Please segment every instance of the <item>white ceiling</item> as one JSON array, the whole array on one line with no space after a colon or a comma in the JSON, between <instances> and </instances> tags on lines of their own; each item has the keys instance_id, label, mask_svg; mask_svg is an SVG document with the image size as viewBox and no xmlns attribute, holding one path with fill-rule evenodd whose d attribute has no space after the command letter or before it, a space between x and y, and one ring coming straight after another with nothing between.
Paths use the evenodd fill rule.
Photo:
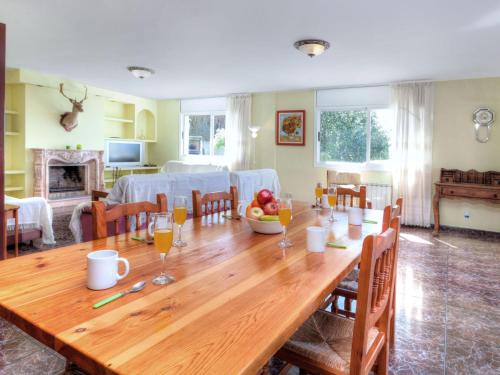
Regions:
<instances>
[{"instance_id":1,"label":"white ceiling","mask_svg":"<svg viewBox=\"0 0 500 375\"><path fill-rule=\"evenodd\" d=\"M500 76L500 2L496 0L412 0L173 0L0 0L0 22L7 23L7 64L11 67L27 68L80 80L93 85L132 94L157 98L200 97L235 93L367 84L420 79L451 79L494 76ZM296 40L310 37L328 40L332 46L324 55L311 59L295 50L292 45ZM156 69L156 74L148 80L140 81L132 77L124 68L129 65L141 65Z\"/></svg>"}]
</instances>

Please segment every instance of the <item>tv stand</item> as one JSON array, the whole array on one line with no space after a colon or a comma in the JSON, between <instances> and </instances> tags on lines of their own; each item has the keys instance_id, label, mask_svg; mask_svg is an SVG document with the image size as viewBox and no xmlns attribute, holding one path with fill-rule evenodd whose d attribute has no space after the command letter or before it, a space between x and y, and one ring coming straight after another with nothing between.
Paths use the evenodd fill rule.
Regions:
<instances>
[{"instance_id":1,"label":"tv stand","mask_svg":"<svg viewBox=\"0 0 500 375\"><path fill-rule=\"evenodd\" d=\"M106 166L104 170L104 181L106 189L111 189L118 178L126 175L141 174L152 174L159 173L161 167L148 165L146 166L127 166L116 167Z\"/></svg>"}]
</instances>

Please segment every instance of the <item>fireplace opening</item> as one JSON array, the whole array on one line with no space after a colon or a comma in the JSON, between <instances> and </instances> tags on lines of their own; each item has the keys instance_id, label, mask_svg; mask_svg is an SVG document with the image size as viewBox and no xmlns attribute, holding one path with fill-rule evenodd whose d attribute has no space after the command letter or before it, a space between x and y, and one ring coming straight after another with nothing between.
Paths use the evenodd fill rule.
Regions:
<instances>
[{"instance_id":1,"label":"fireplace opening","mask_svg":"<svg viewBox=\"0 0 500 375\"><path fill-rule=\"evenodd\" d=\"M84 195L86 194L86 165L49 165L49 198L53 199Z\"/></svg>"}]
</instances>

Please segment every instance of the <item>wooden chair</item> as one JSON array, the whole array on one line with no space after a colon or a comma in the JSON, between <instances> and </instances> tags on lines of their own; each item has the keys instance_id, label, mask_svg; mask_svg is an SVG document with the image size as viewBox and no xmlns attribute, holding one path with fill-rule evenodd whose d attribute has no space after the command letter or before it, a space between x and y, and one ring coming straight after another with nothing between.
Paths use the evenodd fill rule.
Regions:
<instances>
[{"instance_id":1,"label":"wooden chair","mask_svg":"<svg viewBox=\"0 0 500 375\"><path fill-rule=\"evenodd\" d=\"M92 190L91 193L91 200L94 201L99 201L101 197L102 198L106 198L107 197L109 193L105 191Z\"/></svg>"},{"instance_id":2,"label":"wooden chair","mask_svg":"<svg viewBox=\"0 0 500 375\"><path fill-rule=\"evenodd\" d=\"M371 201L366 198L366 185L360 185L359 190L355 190L354 185L350 185L354 187L340 186L336 187L337 193L337 197L336 206L337 208L341 200L342 206L346 206L346 197L349 197L350 203L349 201L349 206L352 207L354 206L354 198L357 198L359 203L359 208L366 208L371 209L372 205ZM323 194L328 194L328 188L323 188Z\"/></svg>"},{"instance_id":3,"label":"wooden chair","mask_svg":"<svg viewBox=\"0 0 500 375\"><path fill-rule=\"evenodd\" d=\"M303 324L277 353L278 357L304 370L317 374L368 374L374 365L378 366L377 373L388 374L389 340L391 333L389 320L393 295L397 256L397 245L400 227L398 216L391 221L390 228L381 234L367 236L363 243L359 281L358 309L355 321L323 310L318 310Z\"/></svg>"},{"instance_id":4,"label":"wooden chair","mask_svg":"<svg viewBox=\"0 0 500 375\"><path fill-rule=\"evenodd\" d=\"M131 225L130 217L135 217L136 223L140 223L140 213L146 213L146 222L149 222L149 217L151 213L158 212L167 212L167 198L165 194L157 194L157 203L155 204L148 201L122 204L118 204L110 209L106 209L105 203L100 201L92 201L93 233L94 239L99 239L108 237L108 223L113 222L115 231L116 234L120 233L120 222L123 218L125 221L125 231L130 233ZM140 226L136 224L138 228Z\"/></svg>"},{"instance_id":5,"label":"wooden chair","mask_svg":"<svg viewBox=\"0 0 500 375\"><path fill-rule=\"evenodd\" d=\"M354 198L358 198L359 205L358 206L363 209L366 208L372 208L371 202L366 199L366 185L360 185L358 191L352 188L340 187L337 188L337 206L339 205L339 201L342 200L342 205L346 206L346 197L350 197L350 207L353 207Z\"/></svg>"},{"instance_id":6,"label":"wooden chair","mask_svg":"<svg viewBox=\"0 0 500 375\"><path fill-rule=\"evenodd\" d=\"M357 300L358 294L358 289L359 269L355 269L343 280L339 284L330 297L324 303L323 308L326 308L331 305L332 312L346 316L351 318L355 317L355 311L352 310L353 302ZM395 206L386 206L384 209L382 229L384 233L390 226L391 221L395 218L401 216L403 202L403 198L398 198ZM395 300L396 296L394 294L393 305L391 309L391 331L395 333ZM339 297L344 297L344 308L339 307ZM391 346L394 344L395 336L394 333L391 337ZM399 250L399 238L398 240L398 252Z\"/></svg>"},{"instance_id":7,"label":"wooden chair","mask_svg":"<svg viewBox=\"0 0 500 375\"><path fill-rule=\"evenodd\" d=\"M199 190L192 190L193 212L193 216L194 218L227 211L228 207L227 202L230 202L230 206L232 210L237 209L238 203L238 195L236 186L230 186L230 193L224 192L214 192L208 193L202 196Z\"/></svg>"}]
</instances>

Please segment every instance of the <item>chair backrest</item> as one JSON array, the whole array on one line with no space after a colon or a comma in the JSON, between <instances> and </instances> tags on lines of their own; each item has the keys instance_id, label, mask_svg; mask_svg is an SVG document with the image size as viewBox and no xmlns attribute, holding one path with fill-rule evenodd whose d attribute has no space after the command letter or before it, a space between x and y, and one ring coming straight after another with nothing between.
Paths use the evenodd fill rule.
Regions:
<instances>
[{"instance_id":1,"label":"chair backrest","mask_svg":"<svg viewBox=\"0 0 500 375\"><path fill-rule=\"evenodd\" d=\"M384 208L383 219L382 232L383 232L389 228L391 220L395 217L401 216L402 212L403 198L398 198L395 205L391 206L389 205Z\"/></svg>"},{"instance_id":2,"label":"chair backrest","mask_svg":"<svg viewBox=\"0 0 500 375\"><path fill-rule=\"evenodd\" d=\"M193 217L199 217L225 211L229 208L226 202L230 202L231 209L237 209L238 203L238 195L236 186L230 186L230 192L214 192L208 193L202 196L199 190L192 190L193 210Z\"/></svg>"},{"instance_id":3,"label":"chair backrest","mask_svg":"<svg viewBox=\"0 0 500 375\"><path fill-rule=\"evenodd\" d=\"M398 243L400 227L399 216L391 220L390 227L380 235L370 235L365 238L362 250L358 292L358 302L356 310L356 317L354 325L350 374L368 374L377 358L382 347L389 344L390 310L394 293ZM369 340L369 335L372 335L375 326L379 331L373 340Z\"/></svg>"},{"instance_id":4,"label":"chair backrest","mask_svg":"<svg viewBox=\"0 0 500 375\"><path fill-rule=\"evenodd\" d=\"M353 208L354 203L354 198L358 198L359 204L359 208L367 208L366 189L366 185L361 185L358 190L351 188L341 187L337 187L337 206L339 205L339 201L342 200L342 205L346 207L346 197L350 198L349 206Z\"/></svg>"},{"instance_id":5,"label":"chair backrest","mask_svg":"<svg viewBox=\"0 0 500 375\"><path fill-rule=\"evenodd\" d=\"M94 201L99 201L101 197L102 198L106 198L107 197L109 193L104 191L94 190L92 190L91 193L91 200Z\"/></svg>"},{"instance_id":6,"label":"chair backrest","mask_svg":"<svg viewBox=\"0 0 500 375\"><path fill-rule=\"evenodd\" d=\"M167 198L165 194L157 194L157 203L155 204L148 201L119 204L110 209L106 209L106 203L99 201L93 201L92 204L93 238L98 239L108 237L108 228L107 223L112 222L114 223L115 234L120 233L120 221L125 219L125 231L130 233L131 225L130 217L135 217L136 228L140 228L140 213L146 213L146 222L149 222L149 218L151 213L167 211Z\"/></svg>"}]
</instances>

